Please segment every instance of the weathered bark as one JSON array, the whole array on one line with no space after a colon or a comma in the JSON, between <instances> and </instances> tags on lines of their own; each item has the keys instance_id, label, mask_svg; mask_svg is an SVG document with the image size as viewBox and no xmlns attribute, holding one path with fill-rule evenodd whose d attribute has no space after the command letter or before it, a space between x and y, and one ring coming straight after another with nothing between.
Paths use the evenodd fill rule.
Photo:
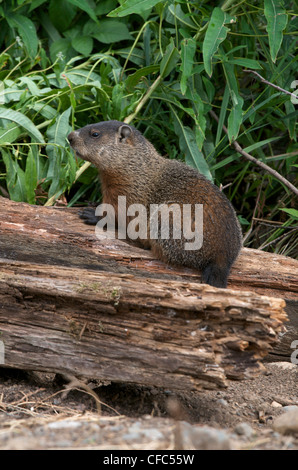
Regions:
<instances>
[{"instance_id":1,"label":"weathered bark","mask_svg":"<svg viewBox=\"0 0 298 470\"><path fill-rule=\"evenodd\" d=\"M105 380L142 383L170 388L191 389L225 386L228 378L240 379L257 374L262 367L260 360L275 345L286 318L283 308L284 302L277 297L286 296L295 304L298 298L297 287L297 261L284 257L274 256L254 250L243 250L232 270L229 285L233 290L217 289L200 284L200 274L191 270L167 266L154 258L150 251L145 251L118 240L97 240L92 227L85 226L77 217L77 209L68 209L37 207L16 203L0 197L0 329L5 347L5 366L65 373ZM261 291L271 297L257 295Z\"/></svg>"},{"instance_id":2,"label":"weathered bark","mask_svg":"<svg viewBox=\"0 0 298 470\"><path fill-rule=\"evenodd\" d=\"M51 265L70 266L110 272L126 273L153 278L188 280L195 282L201 282L200 272L185 268L169 266L154 258L150 250L144 250L131 245L121 240L98 240L92 227L85 224L77 217L79 209L39 207L21 203L16 203L0 197L0 257L16 260L34 262ZM272 254L257 250L243 248L231 271L228 284L229 288L252 291L264 295L283 298L298 302L298 261L288 257Z\"/></svg>"},{"instance_id":3,"label":"weathered bark","mask_svg":"<svg viewBox=\"0 0 298 470\"><path fill-rule=\"evenodd\" d=\"M238 379L254 375L261 369L258 361L276 341L276 334L280 329L285 318L282 300L255 295L248 292L236 292L188 282L141 279L128 274L98 273L84 269L34 265L24 262L1 261L0 295L1 309L0 322L1 338L5 345L5 365L24 369L45 370L115 381L134 382L172 388L191 389L226 385L226 377Z\"/></svg>"}]
</instances>

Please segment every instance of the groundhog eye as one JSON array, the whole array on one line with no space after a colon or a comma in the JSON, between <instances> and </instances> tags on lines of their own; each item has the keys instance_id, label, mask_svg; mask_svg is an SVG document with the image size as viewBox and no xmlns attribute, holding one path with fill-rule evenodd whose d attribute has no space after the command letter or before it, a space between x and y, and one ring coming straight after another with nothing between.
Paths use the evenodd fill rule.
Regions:
<instances>
[{"instance_id":1,"label":"groundhog eye","mask_svg":"<svg viewBox=\"0 0 298 470\"><path fill-rule=\"evenodd\" d=\"M99 136L99 132L93 131L95 132L91 132L91 136L94 137L98 137Z\"/></svg>"}]
</instances>

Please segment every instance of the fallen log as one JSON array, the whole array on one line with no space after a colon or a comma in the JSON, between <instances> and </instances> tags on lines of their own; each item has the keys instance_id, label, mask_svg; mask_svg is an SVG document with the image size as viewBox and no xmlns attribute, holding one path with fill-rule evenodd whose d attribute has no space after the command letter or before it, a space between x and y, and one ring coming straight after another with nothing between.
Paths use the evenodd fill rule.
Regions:
<instances>
[{"instance_id":1,"label":"fallen log","mask_svg":"<svg viewBox=\"0 0 298 470\"><path fill-rule=\"evenodd\" d=\"M94 228L83 223L78 216L79 208L45 207L13 202L5 198L0 197L0 257L15 260L26 261L58 266L72 266L100 271L123 273L129 273L137 276L164 279L189 280L193 282L201 282L200 272L186 268L170 266L156 259L150 251L138 248L121 240L100 240L96 237ZM251 290L262 295L284 298L298 304L298 261L288 257L272 254L258 250L243 248L230 273L228 284L228 288L243 290Z\"/></svg>"},{"instance_id":2,"label":"fallen log","mask_svg":"<svg viewBox=\"0 0 298 470\"><path fill-rule=\"evenodd\" d=\"M297 261L284 257L274 256L271 265L268 254L244 249L232 270L229 285L232 289L216 289L200 283L200 274L191 270L168 266L154 258L150 251L139 249L119 240L97 240L93 229L83 224L77 217L77 209L37 207L0 198L0 324L1 340L5 346L5 366L71 374L107 381L130 382L180 389L216 388L226 386L230 378L241 379L258 374L262 368L261 360L276 344L286 318L282 297L286 295L295 303L297 299ZM258 294L259 289L268 295L262 296ZM262 258L257 269L256 260ZM245 292L252 287L255 292Z\"/></svg>"},{"instance_id":3,"label":"fallen log","mask_svg":"<svg viewBox=\"0 0 298 470\"><path fill-rule=\"evenodd\" d=\"M141 279L128 274L100 273L83 269L67 268L1 260L0 293L1 312L0 319L1 338L5 345L5 365L23 369L42 370L112 381L132 382L169 388L190 389L222 387L227 384L227 378L240 379L256 375L260 370L259 361L273 345L285 319L282 300L241 292L214 288L206 285L187 282Z\"/></svg>"}]
</instances>

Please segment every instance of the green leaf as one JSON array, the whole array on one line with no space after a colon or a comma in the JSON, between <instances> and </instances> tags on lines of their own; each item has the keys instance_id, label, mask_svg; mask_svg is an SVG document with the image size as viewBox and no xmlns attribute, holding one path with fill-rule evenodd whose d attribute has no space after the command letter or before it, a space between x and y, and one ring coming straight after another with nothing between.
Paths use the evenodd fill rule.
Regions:
<instances>
[{"instance_id":1,"label":"green leaf","mask_svg":"<svg viewBox=\"0 0 298 470\"><path fill-rule=\"evenodd\" d=\"M227 157L213 165L211 165L211 170L214 171L223 167L227 165L236 160L236 162L239 158L236 152L235 154L231 155L232 156Z\"/></svg>"},{"instance_id":2,"label":"green leaf","mask_svg":"<svg viewBox=\"0 0 298 470\"><path fill-rule=\"evenodd\" d=\"M16 14L11 14L7 16L7 20L11 28L16 28L22 40L27 51L32 60L36 57L38 46L38 40L34 24L30 19L22 15Z\"/></svg>"},{"instance_id":3,"label":"green leaf","mask_svg":"<svg viewBox=\"0 0 298 470\"><path fill-rule=\"evenodd\" d=\"M208 78L203 75L202 78L206 92L206 93L209 103L212 103L215 93L215 88L211 80L208 79Z\"/></svg>"},{"instance_id":4,"label":"green leaf","mask_svg":"<svg viewBox=\"0 0 298 470\"><path fill-rule=\"evenodd\" d=\"M50 39L54 42L62 38L60 34L51 21L49 17L45 12L41 12L40 17L40 22L43 27L47 33Z\"/></svg>"},{"instance_id":5,"label":"green leaf","mask_svg":"<svg viewBox=\"0 0 298 470\"><path fill-rule=\"evenodd\" d=\"M68 109L58 116L54 125L47 130L48 144L46 147L46 151L49 157L49 165L47 173L47 179L51 180L51 184L48 193L48 197L57 196L63 192L66 188L66 171L64 161L67 165L67 154L65 148L67 136L71 130L69 123L70 114L72 109L70 106Z\"/></svg>"},{"instance_id":6,"label":"green leaf","mask_svg":"<svg viewBox=\"0 0 298 470\"><path fill-rule=\"evenodd\" d=\"M33 151L32 146L29 150L28 155L26 160L25 179L25 186L27 198L27 202L31 204L35 204L35 191L37 183L37 175L36 162L33 153Z\"/></svg>"},{"instance_id":7,"label":"green leaf","mask_svg":"<svg viewBox=\"0 0 298 470\"><path fill-rule=\"evenodd\" d=\"M21 133L21 131L20 127L16 124L11 122L7 125L5 129L1 128L0 129L0 144L8 143L12 143L13 142L18 138Z\"/></svg>"},{"instance_id":8,"label":"green leaf","mask_svg":"<svg viewBox=\"0 0 298 470\"><path fill-rule=\"evenodd\" d=\"M185 156L186 163L196 169L206 177L210 180L212 180L212 176L207 163L202 152L198 148L196 141L195 133L188 126L184 126L174 109L170 104L169 106L173 114L174 120L174 127L175 131L179 138L180 149L184 152Z\"/></svg>"},{"instance_id":9,"label":"green leaf","mask_svg":"<svg viewBox=\"0 0 298 470\"><path fill-rule=\"evenodd\" d=\"M295 219L298 219L298 210L294 209L280 208L278 209L281 210L287 213L292 217Z\"/></svg>"},{"instance_id":10,"label":"green leaf","mask_svg":"<svg viewBox=\"0 0 298 470\"><path fill-rule=\"evenodd\" d=\"M87 0L69 0L67 1L80 9L84 11L96 22L97 22L97 18L93 8L91 8Z\"/></svg>"},{"instance_id":11,"label":"green leaf","mask_svg":"<svg viewBox=\"0 0 298 470\"><path fill-rule=\"evenodd\" d=\"M250 69L262 69L262 67L258 61L256 60L244 58L232 58L234 59L229 59L228 63L239 65L243 67L246 67Z\"/></svg>"},{"instance_id":12,"label":"green leaf","mask_svg":"<svg viewBox=\"0 0 298 470\"><path fill-rule=\"evenodd\" d=\"M117 42L125 40L133 39L129 32L128 27L123 22L111 19L104 19L100 21L99 26L95 25L93 27L93 32L90 34L99 41L106 44Z\"/></svg>"},{"instance_id":13,"label":"green leaf","mask_svg":"<svg viewBox=\"0 0 298 470\"><path fill-rule=\"evenodd\" d=\"M24 76L19 78L19 80L22 85L25 84L26 88L27 86L32 96L40 96L41 92L34 80L33 80L29 77ZM50 88L49 88L45 91L50 91Z\"/></svg>"},{"instance_id":14,"label":"green leaf","mask_svg":"<svg viewBox=\"0 0 298 470\"><path fill-rule=\"evenodd\" d=\"M164 55L161 61L160 68L160 76L163 78L167 77L175 67L177 63L180 56L180 55L176 47L175 47L173 39L171 39L171 41L167 47Z\"/></svg>"},{"instance_id":15,"label":"green leaf","mask_svg":"<svg viewBox=\"0 0 298 470\"><path fill-rule=\"evenodd\" d=\"M30 119L20 112L9 109L3 108L5 107L0 107L0 119L6 119L14 122L25 129L28 133L35 141L40 143L44 143L44 140L42 135Z\"/></svg>"},{"instance_id":16,"label":"green leaf","mask_svg":"<svg viewBox=\"0 0 298 470\"><path fill-rule=\"evenodd\" d=\"M242 108L243 102L239 103L233 107L228 118L228 134L229 140L230 142L235 141L237 137L239 132L240 126L242 123Z\"/></svg>"},{"instance_id":17,"label":"green leaf","mask_svg":"<svg viewBox=\"0 0 298 470\"><path fill-rule=\"evenodd\" d=\"M108 13L112 11L117 5L117 0L100 0L100 2L97 6L96 4L95 12L97 16L103 15Z\"/></svg>"},{"instance_id":18,"label":"green leaf","mask_svg":"<svg viewBox=\"0 0 298 470\"><path fill-rule=\"evenodd\" d=\"M237 138L239 131L241 125L243 120L243 112L242 110L244 102L243 98L239 95L238 85L235 74L234 66L227 62L223 62L223 66L229 90L231 100L233 105L232 109L228 118L228 133L229 141L231 142Z\"/></svg>"},{"instance_id":19,"label":"green leaf","mask_svg":"<svg viewBox=\"0 0 298 470\"><path fill-rule=\"evenodd\" d=\"M89 56L92 50L93 46L93 40L91 37L87 36L82 36L74 38L73 37L71 44L74 49L81 54L85 56Z\"/></svg>"},{"instance_id":20,"label":"green leaf","mask_svg":"<svg viewBox=\"0 0 298 470\"><path fill-rule=\"evenodd\" d=\"M42 179L46 177L45 164L43 157L42 159L41 157L38 146L34 145L33 144L30 148L32 155L33 158L35 162L36 172L36 184L38 184Z\"/></svg>"},{"instance_id":21,"label":"green leaf","mask_svg":"<svg viewBox=\"0 0 298 470\"><path fill-rule=\"evenodd\" d=\"M160 0L126 0L123 4L108 14L107 16L112 17L123 17L134 13L139 14L141 14L145 11L150 9L160 2Z\"/></svg>"},{"instance_id":22,"label":"green leaf","mask_svg":"<svg viewBox=\"0 0 298 470\"><path fill-rule=\"evenodd\" d=\"M199 149L202 150L203 145L205 138L206 123L206 119L204 113L204 104L201 98L194 85L193 80L190 80L185 97L191 101L195 110L195 117L194 115L196 126L195 131L196 135L196 139Z\"/></svg>"},{"instance_id":23,"label":"green leaf","mask_svg":"<svg viewBox=\"0 0 298 470\"><path fill-rule=\"evenodd\" d=\"M224 25L228 23L230 24L236 22L236 19L225 12L223 12L219 7L215 7L212 13L207 30L205 36L203 44L203 59L206 73L211 77L212 73L212 59L214 55L217 51L219 46L226 38L229 29Z\"/></svg>"},{"instance_id":24,"label":"green leaf","mask_svg":"<svg viewBox=\"0 0 298 470\"><path fill-rule=\"evenodd\" d=\"M1 150L2 157L5 164L6 170L6 182L9 193L11 199L18 202L26 201L25 186L25 175L23 170L19 167L18 163L11 154L12 153L6 151L2 149Z\"/></svg>"},{"instance_id":25,"label":"green leaf","mask_svg":"<svg viewBox=\"0 0 298 470\"><path fill-rule=\"evenodd\" d=\"M54 195L56 200L65 190L67 186L62 183L65 179L65 169L62 167L61 162L61 158L60 154L57 154L56 163L53 167L52 169L51 176L49 176L52 182L48 191L48 197L50 200Z\"/></svg>"},{"instance_id":26,"label":"green leaf","mask_svg":"<svg viewBox=\"0 0 298 470\"><path fill-rule=\"evenodd\" d=\"M276 97L281 96L277 93L275 93L259 103L254 103L252 107L247 109L244 115L243 122L252 117L258 110L269 106L267 106L267 103L273 102Z\"/></svg>"},{"instance_id":27,"label":"green leaf","mask_svg":"<svg viewBox=\"0 0 298 470\"><path fill-rule=\"evenodd\" d=\"M139 66L144 66L144 51L140 49L135 47L133 50L133 52L131 52L131 48L127 47L129 48L125 48L118 50L119 56L122 57L127 58L129 55L129 61Z\"/></svg>"},{"instance_id":28,"label":"green leaf","mask_svg":"<svg viewBox=\"0 0 298 470\"><path fill-rule=\"evenodd\" d=\"M296 132L297 122L295 118L291 119L288 119L286 124L291 140L296 140L295 136L296 134ZM288 102L285 102L285 107L287 114L287 115L291 115L291 111L295 111L294 103L293 105L290 101L286 101Z\"/></svg>"},{"instance_id":29,"label":"green leaf","mask_svg":"<svg viewBox=\"0 0 298 470\"><path fill-rule=\"evenodd\" d=\"M49 16L54 26L61 32L67 30L71 24L76 14L77 10L68 0L51 0L49 6Z\"/></svg>"},{"instance_id":30,"label":"green leaf","mask_svg":"<svg viewBox=\"0 0 298 470\"><path fill-rule=\"evenodd\" d=\"M49 105L44 105L46 104L39 102L37 102L32 105L32 109L38 113L39 113L46 119L50 120L54 119L58 111Z\"/></svg>"},{"instance_id":31,"label":"green leaf","mask_svg":"<svg viewBox=\"0 0 298 470\"><path fill-rule=\"evenodd\" d=\"M237 217L239 218L238 219L241 225L250 225L250 222L241 215Z\"/></svg>"},{"instance_id":32,"label":"green leaf","mask_svg":"<svg viewBox=\"0 0 298 470\"><path fill-rule=\"evenodd\" d=\"M65 166L66 174L66 183L69 188L71 187L75 180L77 167L75 158L73 152L68 149L65 149L67 159L66 168Z\"/></svg>"},{"instance_id":33,"label":"green leaf","mask_svg":"<svg viewBox=\"0 0 298 470\"><path fill-rule=\"evenodd\" d=\"M59 61L60 61L64 62L70 59L73 51L71 45L71 40L68 38L60 38L52 43L50 47L50 53L51 59L54 63L58 57Z\"/></svg>"},{"instance_id":34,"label":"green leaf","mask_svg":"<svg viewBox=\"0 0 298 470\"><path fill-rule=\"evenodd\" d=\"M55 144L56 148L60 147L64 148L66 141L67 136L71 130L69 123L69 119L71 111L71 106L68 109L58 116L54 125L48 128L47 133L48 140L48 144ZM55 154L55 147L52 145L47 145L46 150L50 157Z\"/></svg>"},{"instance_id":35,"label":"green leaf","mask_svg":"<svg viewBox=\"0 0 298 470\"><path fill-rule=\"evenodd\" d=\"M219 118L215 143L215 146L217 146L220 140L223 129L223 127L227 110L229 98L229 89L227 85L226 84L222 101Z\"/></svg>"},{"instance_id":36,"label":"green leaf","mask_svg":"<svg viewBox=\"0 0 298 470\"><path fill-rule=\"evenodd\" d=\"M276 136L278 137L273 137L266 139L263 140L255 143L249 146L244 148L243 150L248 153L252 152L252 151L270 143L277 140L281 139L281 136Z\"/></svg>"},{"instance_id":37,"label":"green leaf","mask_svg":"<svg viewBox=\"0 0 298 470\"><path fill-rule=\"evenodd\" d=\"M282 5L283 5L282 1L278 0L264 0L264 12L267 22L267 29L269 40L270 54L273 62L275 62L279 50L283 39L283 31L287 25L288 19L287 14Z\"/></svg>"},{"instance_id":38,"label":"green leaf","mask_svg":"<svg viewBox=\"0 0 298 470\"><path fill-rule=\"evenodd\" d=\"M181 6L177 3L175 2L173 6L173 4L169 5L166 14L166 20L172 24L176 24L177 20L185 27L187 27L198 30L197 29L197 25L192 21L191 17L185 14L182 10Z\"/></svg>"},{"instance_id":39,"label":"green leaf","mask_svg":"<svg viewBox=\"0 0 298 470\"><path fill-rule=\"evenodd\" d=\"M49 0L33 0L30 4L29 12L33 11L35 8L39 7L39 6Z\"/></svg>"},{"instance_id":40,"label":"green leaf","mask_svg":"<svg viewBox=\"0 0 298 470\"><path fill-rule=\"evenodd\" d=\"M187 88L187 79L191 76L193 69L194 61L194 57L196 50L196 41L191 38L189 39L185 39L181 41L181 58L182 62L181 67L182 74L180 84L181 91L184 96Z\"/></svg>"},{"instance_id":41,"label":"green leaf","mask_svg":"<svg viewBox=\"0 0 298 470\"><path fill-rule=\"evenodd\" d=\"M134 73L128 76L128 77L125 82L126 86L129 91L133 91L134 89L143 77L145 77L150 74L157 72L159 70L159 66L157 65L149 65L151 66L141 68Z\"/></svg>"}]
</instances>

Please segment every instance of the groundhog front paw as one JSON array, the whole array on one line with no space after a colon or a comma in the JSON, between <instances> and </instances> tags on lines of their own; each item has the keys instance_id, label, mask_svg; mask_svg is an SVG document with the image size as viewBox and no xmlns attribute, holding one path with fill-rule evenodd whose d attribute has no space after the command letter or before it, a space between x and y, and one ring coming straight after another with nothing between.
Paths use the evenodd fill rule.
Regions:
<instances>
[{"instance_id":1,"label":"groundhog front paw","mask_svg":"<svg viewBox=\"0 0 298 470\"><path fill-rule=\"evenodd\" d=\"M78 213L78 214L80 218L84 221L85 224L90 225L96 225L100 218L95 215L95 208L91 207L87 207L83 209Z\"/></svg>"}]
</instances>

